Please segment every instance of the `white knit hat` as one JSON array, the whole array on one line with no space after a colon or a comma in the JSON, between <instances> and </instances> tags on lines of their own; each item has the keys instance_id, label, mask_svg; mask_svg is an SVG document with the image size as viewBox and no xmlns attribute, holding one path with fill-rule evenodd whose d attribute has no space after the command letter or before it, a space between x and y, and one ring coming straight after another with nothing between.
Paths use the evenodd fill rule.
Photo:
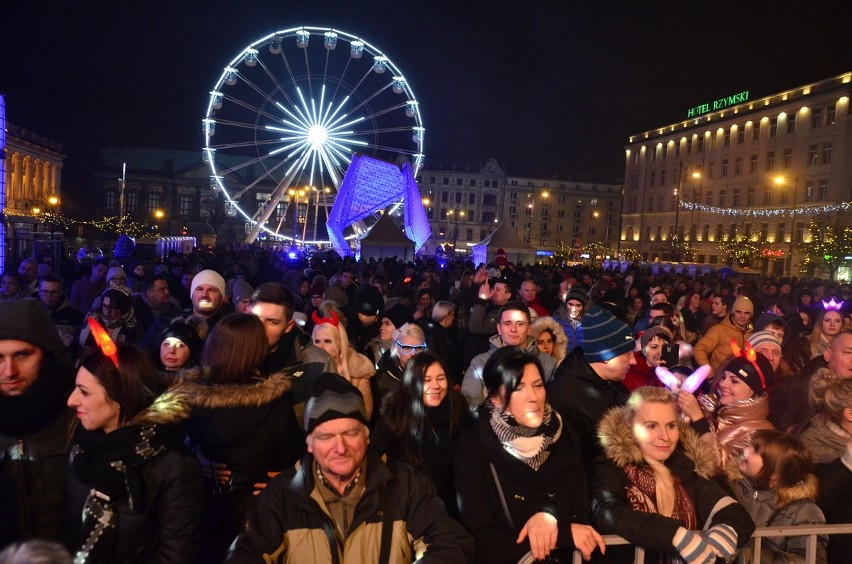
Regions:
<instances>
[{"instance_id":1,"label":"white knit hat","mask_svg":"<svg viewBox=\"0 0 852 564\"><path fill-rule=\"evenodd\" d=\"M190 293L193 294L195 290L199 285L204 284L211 285L217 288L224 297L225 293L226 283L222 276L214 270L208 269L201 271L194 276L192 280L191 289Z\"/></svg>"}]
</instances>

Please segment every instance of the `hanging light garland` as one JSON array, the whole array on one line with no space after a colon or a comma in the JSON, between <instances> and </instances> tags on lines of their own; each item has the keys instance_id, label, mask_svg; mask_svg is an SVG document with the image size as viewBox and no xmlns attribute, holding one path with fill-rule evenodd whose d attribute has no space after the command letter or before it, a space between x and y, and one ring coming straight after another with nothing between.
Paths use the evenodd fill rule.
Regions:
<instances>
[{"instance_id":1,"label":"hanging light garland","mask_svg":"<svg viewBox=\"0 0 852 564\"><path fill-rule=\"evenodd\" d=\"M681 208L687 210L691 210L735 217L782 217L803 216L816 216L839 212L846 212L852 209L852 202L847 201L836 204L829 204L796 208L794 213L794 208L753 209L749 208L743 209L723 208L696 203L680 201Z\"/></svg>"},{"instance_id":2,"label":"hanging light garland","mask_svg":"<svg viewBox=\"0 0 852 564\"><path fill-rule=\"evenodd\" d=\"M68 217L61 213L50 211L41 211L38 213L19 214L35 217L45 223L65 229L79 225L88 225L104 231L113 232L117 234L124 233L132 237L137 237L149 232L152 224L146 221L141 222L133 220L130 215L125 215L123 219L117 216L105 217L95 220L79 220Z\"/></svg>"}]
</instances>

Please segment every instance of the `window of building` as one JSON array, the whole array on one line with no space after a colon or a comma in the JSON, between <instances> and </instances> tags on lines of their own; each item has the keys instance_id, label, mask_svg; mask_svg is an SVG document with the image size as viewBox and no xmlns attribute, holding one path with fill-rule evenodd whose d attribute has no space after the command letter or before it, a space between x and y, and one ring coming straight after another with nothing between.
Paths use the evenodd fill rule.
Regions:
<instances>
[{"instance_id":1,"label":"window of building","mask_svg":"<svg viewBox=\"0 0 852 564\"><path fill-rule=\"evenodd\" d=\"M148 213L153 215L155 211L159 208L160 202L160 193L148 193Z\"/></svg>"},{"instance_id":2,"label":"window of building","mask_svg":"<svg viewBox=\"0 0 852 564\"><path fill-rule=\"evenodd\" d=\"M447 210L445 209L441 209L440 214L440 219L442 220L446 220L447 218Z\"/></svg>"},{"instance_id":3,"label":"window of building","mask_svg":"<svg viewBox=\"0 0 852 564\"><path fill-rule=\"evenodd\" d=\"M795 133L796 121L796 114L797 113L793 112L787 115L786 133L790 134Z\"/></svg>"},{"instance_id":4,"label":"window of building","mask_svg":"<svg viewBox=\"0 0 852 564\"><path fill-rule=\"evenodd\" d=\"M761 223L760 228L760 234L764 239L768 236L769 228L769 224L767 223Z\"/></svg>"},{"instance_id":5,"label":"window of building","mask_svg":"<svg viewBox=\"0 0 852 564\"><path fill-rule=\"evenodd\" d=\"M429 179L430 184L435 184L436 182L436 177L434 176L430 176Z\"/></svg>"},{"instance_id":6,"label":"window of building","mask_svg":"<svg viewBox=\"0 0 852 564\"><path fill-rule=\"evenodd\" d=\"M473 229L467 229L466 232L466 240L468 241L472 241L473 239Z\"/></svg>"},{"instance_id":7,"label":"window of building","mask_svg":"<svg viewBox=\"0 0 852 564\"><path fill-rule=\"evenodd\" d=\"M662 226L661 225L657 225L656 230L656 240L659 241L661 240L662 228Z\"/></svg>"},{"instance_id":8,"label":"window of building","mask_svg":"<svg viewBox=\"0 0 852 564\"><path fill-rule=\"evenodd\" d=\"M757 173L758 169L758 154L753 154L750 158L750 174L754 174Z\"/></svg>"},{"instance_id":9,"label":"window of building","mask_svg":"<svg viewBox=\"0 0 852 564\"><path fill-rule=\"evenodd\" d=\"M769 137L771 138L776 137L777 133L778 118L774 118L770 118Z\"/></svg>"},{"instance_id":10,"label":"window of building","mask_svg":"<svg viewBox=\"0 0 852 564\"><path fill-rule=\"evenodd\" d=\"M752 140L755 141L759 140L760 136L760 126L759 121L758 123L753 125L752 130Z\"/></svg>"},{"instance_id":11,"label":"window of building","mask_svg":"<svg viewBox=\"0 0 852 564\"><path fill-rule=\"evenodd\" d=\"M460 193L455 193L454 195L454 199L456 204L460 204L462 201L462 194Z\"/></svg>"},{"instance_id":12,"label":"window of building","mask_svg":"<svg viewBox=\"0 0 852 564\"><path fill-rule=\"evenodd\" d=\"M676 141L675 144L675 156L678 157L680 156L681 148L681 146L680 141Z\"/></svg>"},{"instance_id":13,"label":"window of building","mask_svg":"<svg viewBox=\"0 0 852 564\"><path fill-rule=\"evenodd\" d=\"M714 178L715 164L714 162L710 162L708 168L708 179L712 179Z\"/></svg>"},{"instance_id":14,"label":"window of building","mask_svg":"<svg viewBox=\"0 0 852 564\"><path fill-rule=\"evenodd\" d=\"M720 173L720 177L724 178L728 176L728 161L729 160L725 159L721 161Z\"/></svg>"},{"instance_id":15,"label":"window of building","mask_svg":"<svg viewBox=\"0 0 852 564\"><path fill-rule=\"evenodd\" d=\"M509 214L513 216L517 214L517 206L515 205L510 205L509 208Z\"/></svg>"},{"instance_id":16,"label":"window of building","mask_svg":"<svg viewBox=\"0 0 852 564\"><path fill-rule=\"evenodd\" d=\"M442 180L442 184L445 185L449 185L449 177L443 177Z\"/></svg>"},{"instance_id":17,"label":"window of building","mask_svg":"<svg viewBox=\"0 0 852 564\"><path fill-rule=\"evenodd\" d=\"M134 213L137 211L139 202L139 194L136 192L126 192L126 208L128 213Z\"/></svg>"},{"instance_id":18,"label":"window of building","mask_svg":"<svg viewBox=\"0 0 852 564\"><path fill-rule=\"evenodd\" d=\"M831 125L835 124L836 114L836 104L832 104L826 107L826 125Z\"/></svg>"},{"instance_id":19,"label":"window of building","mask_svg":"<svg viewBox=\"0 0 852 564\"><path fill-rule=\"evenodd\" d=\"M730 146L731 140L731 130L730 128L724 131L724 146Z\"/></svg>"},{"instance_id":20,"label":"window of building","mask_svg":"<svg viewBox=\"0 0 852 564\"><path fill-rule=\"evenodd\" d=\"M706 242L707 241L709 240L709 232L710 228L709 224L705 224L703 227L702 234L702 240Z\"/></svg>"},{"instance_id":21,"label":"window of building","mask_svg":"<svg viewBox=\"0 0 852 564\"><path fill-rule=\"evenodd\" d=\"M116 190L106 190L105 195L105 207L106 211L116 211Z\"/></svg>"},{"instance_id":22,"label":"window of building","mask_svg":"<svg viewBox=\"0 0 852 564\"><path fill-rule=\"evenodd\" d=\"M449 192L445 191L443 191L441 197L441 202L444 203L448 203L449 201Z\"/></svg>"},{"instance_id":23,"label":"window of building","mask_svg":"<svg viewBox=\"0 0 852 564\"><path fill-rule=\"evenodd\" d=\"M472 187L476 187L477 183L477 180L475 179L470 179L470 184L468 184Z\"/></svg>"},{"instance_id":24,"label":"window of building","mask_svg":"<svg viewBox=\"0 0 852 564\"><path fill-rule=\"evenodd\" d=\"M735 188L732 192L732 207L736 208L740 206L740 190L739 188Z\"/></svg>"},{"instance_id":25,"label":"window of building","mask_svg":"<svg viewBox=\"0 0 852 564\"><path fill-rule=\"evenodd\" d=\"M812 128L818 128L823 126L823 108L814 108L812 112L811 125Z\"/></svg>"},{"instance_id":26,"label":"window of building","mask_svg":"<svg viewBox=\"0 0 852 564\"><path fill-rule=\"evenodd\" d=\"M752 186L747 188L746 199L746 206L751 207L755 205L755 188Z\"/></svg>"},{"instance_id":27,"label":"window of building","mask_svg":"<svg viewBox=\"0 0 852 564\"><path fill-rule=\"evenodd\" d=\"M650 187L654 187L655 186L656 174L655 172L651 172L650 177Z\"/></svg>"},{"instance_id":28,"label":"window of building","mask_svg":"<svg viewBox=\"0 0 852 564\"><path fill-rule=\"evenodd\" d=\"M476 195L474 193L470 193L468 196L468 204L471 205L475 204L476 199Z\"/></svg>"},{"instance_id":29,"label":"window of building","mask_svg":"<svg viewBox=\"0 0 852 564\"><path fill-rule=\"evenodd\" d=\"M788 204L788 194L789 190L786 186L780 193L780 205L784 205Z\"/></svg>"},{"instance_id":30,"label":"window of building","mask_svg":"<svg viewBox=\"0 0 852 564\"><path fill-rule=\"evenodd\" d=\"M745 142L745 126L739 126L738 129L738 144L741 144Z\"/></svg>"},{"instance_id":31,"label":"window of building","mask_svg":"<svg viewBox=\"0 0 852 564\"><path fill-rule=\"evenodd\" d=\"M726 203L726 190L720 190L719 197L719 201L718 206L721 207L725 207Z\"/></svg>"},{"instance_id":32,"label":"window of building","mask_svg":"<svg viewBox=\"0 0 852 564\"><path fill-rule=\"evenodd\" d=\"M628 202L628 213L636 213L637 205L637 198L631 198ZM580 210L576 210L574 216L575 214L575 219L580 219Z\"/></svg>"},{"instance_id":33,"label":"window of building","mask_svg":"<svg viewBox=\"0 0 852 564\"><path fill-rule=\"evenodd\" d=\"M651 198L649 200L649 205L648 210L649 212L653 212L654 210L654 200L655 199Z\"/></svg>"},{"instance_id":34,"label":"window of building","mask_svg":"<svg viewBox=\"0 0 852 564\"><path fill-rule=\"evenodd\" d=\"M819 179L819 192L818 197L819 201L828 201L828 193L829 185L827 179Z\"/></svg>"},{"instance_id":35,"label":"window of building","mask_svg":"<svg viewBox=\"0 0 852 564\"><path fill-rule=\"evenodd\" d=\"M740 175L742 174L743 162L742 157L737 157L735 160L735 166L734 175Z\"/></svg>"},{"instance_id":36,"label":"window of building","mask_svg":"<svg viewBox=\"0 0 852 564\"><path fill-rule=\"evenodd\" d=\"M810 202L814 201L814 188L815 184L813 180L808 180L805 184L805 201Z\"/></svg>"},{"instance_id":37,"label":"window of building","mask_svg":"<svg viewBox=\"0 0 852 564\"><path fill-rule=\"evenodd\" d=\"M178 211L179 215L185 217L193 215L192 204L192 195L180 195L178 202Z\"/></svg>"},{"instance_id":38,"label":"window of building","mask_svg":"<svg viewBox=\"0 0 852 564\"><path fill-rule=\"evenodd\" d=\"M558 209L557 212L557 218L561 218L560 219L565 217L565 210L563 209Z\"/></svg>"},{"instance_id":39,"label":"window of building","mask_svg":"<svg viewBox=\"0 0 852 564\"><path fill-rule=\"evenodd\" d=\"M458 186L462 186L463 184L463 179L461 178L457 178L456 181L456 185Z\"/></svg>"},{"instance_id":40,"label":"window of building","mask_svg":"<svg viewBox=\"0 0 852 564\"><path fill-rule=\"evenodd\" d=\"M769 188L765 188L763 196L763 206L767 206L771 205L772 195L771 189Z\"/></svg>"},{"instance_id":41,"label":"window of building","mask_svg":"<svg viewBox=\"0 0 852 564\"><path fill-rule=\"evenodd\" d=\"M775 155L774 151L768 151L766 155L766 172L774 170L775 160Z\"/></svg>"},{"instance_id":42,"label":"window of building","mask_svg":"<svg viewBox=\"0 0 852 564\"><path fill-rule=\"evenodd\" d=\"M664 170L660 171L660 184L661 186L665 186L666 182L666 172L667 171Z\"/></svg>"},{"instance_id":43,"label":"window of building","mask_svg":"<svg viewBox=\"0 0 852 564\"><path fill-rule=\"evenodd\" d=\"M780 222L776 227L776 242L780 243L785 242L786 232L786 222Z\"/></svg>"},{"instance_id":44,"label":"window of building","mask_svg":"<svg viewBox=\"0 0 852 564\"><path fill-rule=\"evenodd\" d=\"M824 142L822 148L822 163L827 164L831 163L832 146L832 142Z\"/></svg>"},{"instance_id":45,"label":"window of building","mask_svg":"<svg viewBox=\"0 0 852 564\"><path fill-rule=\"evenodd\" d=\"M724 232L724 228L723 224L717 224L716 230L715 233L715 241L720 242L722 241L723 234Z\"/></svg>"},{"instance_id":46,"label":"window of building","mask_svg":"<svg viewBox=\"0 0 852 564\"><path fill-rule=\"evenodd\" d=\"M691 136L687 141L687 154L691 154L692 152L693 140Z\"/></svg>"},{"instance_id":47,"label":"window of building","mask_svg":"<svg viewBox=\"0 0 852 564\"><path fill-rule=\"evenodd\" d=\"M705 195L705 205L710 206L712 205L713 194L712 191L707 191Z\"/></svg>"},{"instance_id":48,"label":"window of building","mask_svg":"<svg viewBox=\"0 0 852 564\"><path fill-rule=\"evenodd\" d=\"M808 146L808 165L815 165L819 163L818 144L812 144Z\"/></svg>"},{"instance_id":49,"label":"window of building","mask_svg":"<svg viewBox=\"0 0 852 564\"><path fill-rule=\"evenodd\" d=\"M483 196L483 205L492 206L497 205L497 196L493 194L487 194Z\"/></svg>"},{"instance_id":50,"label":"window of building","mask_svg":"<svg viewBox=\"0 0 852 564\"><path fill-rule=\"evenodd\" d=\"M783 161L783 165L786 170L792 167L793 148L787 148L784 150Z\"/></svg>"},{"instance_id":51,"label":"window of building","mask_svg":"<svg viewBox=\"0 0 852 564\"><path fill-rule=\"evenodd\" d=\"M703 152L704 146L704 139L703 135L699 135L697 139L697 152L699 153Z\"/></svg>"}]
</instances>

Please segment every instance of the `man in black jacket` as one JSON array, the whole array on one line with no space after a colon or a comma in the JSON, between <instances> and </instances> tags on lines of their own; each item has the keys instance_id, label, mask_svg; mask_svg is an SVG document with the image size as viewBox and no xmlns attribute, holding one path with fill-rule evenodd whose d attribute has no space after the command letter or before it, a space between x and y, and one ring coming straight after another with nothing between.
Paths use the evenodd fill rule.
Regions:
<instances>
[{"instance_id":1,"label":"man in black jacket","mask_svg":"<svg viewBox=\"0 0 852 564\"><path fill-rule=\"evenodd\" d=\"M45 308L38 299L0 302L0 547L15 540L38 538L61 540L60 527L64 490L65 447L70 426L74 419L74 412L66 407L66 401L75 380L70 358Z\"/></svg>"},{"instance_id":2,"label":"man in black jacket","mask_svg":"<svg viewBox=\"0 0 852 564\"><path fill-rule=\"evenodd\" d=\"M597 425L610 408L624 404L630 395L629 391L622 383L630 366L637 363L634 354L635 340L627 324L618 320L607 310L594 306L583 317L581 323L583 330L583 346L575 348L558 367L554 380L548 385L547 398L551 405L574 425L580 438L583 459L587 464L588 475L592 476L591 467L595 457L602 452L597 436Z\"/></svg>"}]
</instances>

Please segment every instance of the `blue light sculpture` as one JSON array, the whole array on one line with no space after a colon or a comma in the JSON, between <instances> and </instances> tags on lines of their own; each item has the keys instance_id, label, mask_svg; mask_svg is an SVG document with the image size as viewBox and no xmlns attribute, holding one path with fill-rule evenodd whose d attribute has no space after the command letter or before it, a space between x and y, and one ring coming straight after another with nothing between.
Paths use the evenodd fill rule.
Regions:
<instances>
[{"instance_id":1,"label":"blue light sculpture","mask_svg":"<svg viewBox=\"0 0 852 564\"><path fill-rule=\"evenodd\" d=\"M332 246L342 255L350 255L351 251L343 233L345 228L402 199L404 206L404 232L415 244L415 252L419 251L431 235L431 230L415 179L410 164L406 161L401 168L394 164L368 156L355 154L340 185L339 191L327 222L327 229Z\"/></svg>"}]
</instances>

